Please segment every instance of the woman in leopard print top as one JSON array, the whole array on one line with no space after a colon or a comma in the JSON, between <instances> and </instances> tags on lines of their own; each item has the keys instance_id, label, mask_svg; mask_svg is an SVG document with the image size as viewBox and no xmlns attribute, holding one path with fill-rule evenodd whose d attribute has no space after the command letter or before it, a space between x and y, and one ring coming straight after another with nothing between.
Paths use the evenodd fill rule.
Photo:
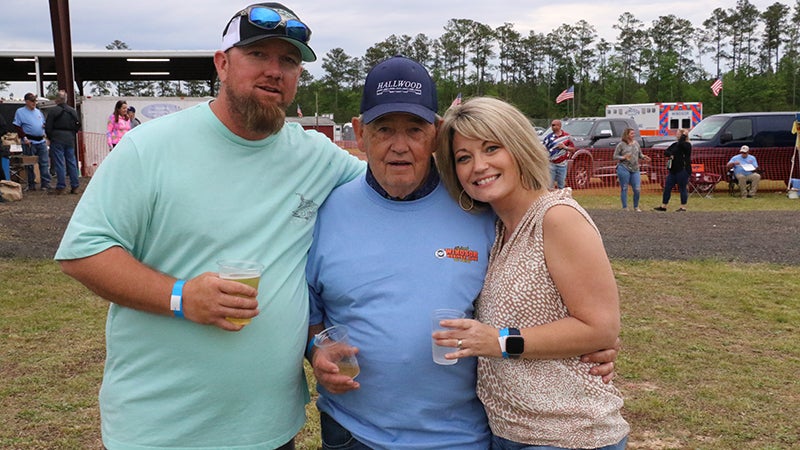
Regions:
<instances>
[{"instance_id":1,"label":"woman in leopard print top","mask_svg":"<svg viewBox=\"0 0 800 450\"><path fill-rule=\"evenodd\" d=\"M437 161L442 180L464 209L490 206L498 216L496 240L491 253L486 281L476 304L476 320L462 319L442 323L453 330L436 333L437 344L460 348L449 357L478 356L478 395L484 404L494 436L492 449L515 449L531 447L625 449L629 427L621 414L623 400L617 388L588 373L593 364L580 361L581 354L613 347L620 328L619 298L615 279L599 233L588 214L571 197L571 190L549 192L546 187L550 185L547 154L526 117L517 108L494 98L475 98L448 110L441 125ZM519 329L524 346L517 337L515 349L504 348L506 335L514 335Z\"/></svg>"}]
</instances>

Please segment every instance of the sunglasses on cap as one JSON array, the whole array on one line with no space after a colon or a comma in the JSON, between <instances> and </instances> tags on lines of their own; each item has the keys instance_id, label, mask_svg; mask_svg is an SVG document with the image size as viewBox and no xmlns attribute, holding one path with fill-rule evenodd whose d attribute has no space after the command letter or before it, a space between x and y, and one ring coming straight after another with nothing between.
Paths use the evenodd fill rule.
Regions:
<instances>
[{"instance_id":1,"label":"sunglasses on cap","mask_svg":"<svg viewBox=\"0 0 800 450\"><path fill-rule=\"evenodd\" d=\"M255 26L267 30L275 30L282 26L286 36L302 42L307 43L311 35L311 31L309 27L295 18L285 16L279 11L268 7L255 5L244 10L239 14L247 16L250 23Z\"/></svg>"}]
</instances>

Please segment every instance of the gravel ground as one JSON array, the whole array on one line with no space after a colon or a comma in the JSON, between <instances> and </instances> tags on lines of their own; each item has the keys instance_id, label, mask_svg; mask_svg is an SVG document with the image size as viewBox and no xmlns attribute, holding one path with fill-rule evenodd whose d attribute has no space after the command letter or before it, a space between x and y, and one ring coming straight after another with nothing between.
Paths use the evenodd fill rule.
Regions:
<instances>
[{"instance_id":1,"label":"gravel ground","mask_svg":"<svg viewBox=\"0 0 800 450\"><path fill-rule=\"evenodd\" d=\"M716 258L724 261L759 262L800 265L800 211L704 212L695 211L681 212L656 212L651 210L638 213L615 210L589 210L602 234L610 258L682 260L701 258ZM42 191L26 192L22 202L0 203L0 257L52 258L80 195L48 195ZM82 179L82 187L89 179Z\"/></svg>"}]
</instances>

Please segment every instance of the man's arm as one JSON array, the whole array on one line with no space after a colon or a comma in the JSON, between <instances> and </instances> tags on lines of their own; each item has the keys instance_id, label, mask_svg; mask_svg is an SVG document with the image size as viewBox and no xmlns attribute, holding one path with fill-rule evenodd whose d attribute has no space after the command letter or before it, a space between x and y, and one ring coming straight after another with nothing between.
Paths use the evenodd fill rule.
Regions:
<instances>
[{"instance_id":1,"label":"man's arm","mask_svg":"<svg viewBox=\"0 0 800 450\"><path fill-rule=\"evenodd\" d=\"M565 148L568 152L569 153L573 153L576 149L575 145L574 144L571 140L572 139L568 139L563 143L564 145L564 150Z\"/></svg>"},{"instance_id":2,"label":"man's arm","mask_svg":"<svg viewBox=\"0 0 800 450\"><path fill-rule=\"evenodd\" d=\"M324 326L321 322L320 324L309 325L308 331L307 346L307 350L305 356L308 358L309 362L312 362L315 348L312 344L312 341L318 333L324 330Z\"/></svg>"},{"instance_id":3,"label":"man's arm","mask_svg":"<svg viewBox=\"0 0 800 450\"><path fill-rule=\"evenodd\" d=\"M27 137L21 125L18 125L14 124L15 131L16 131L21 141L24 143L27 141Z\"/></svg>"},{"instance_id":4,"label":"man's arm","mask_svg":"<svg viewBox=\"0 0 800 450\"><path fill-rule=\"evenodd\" d=\"M105 299L122 306L161 315L174 315L170 308L170 299L176 278L159 272L138 261L121 247L112 247L97 254L84 258L60 261L62 270L68 275L74 278ZM230 322L225 317L242 318L252 318L258 314L256 296L258 291L242 283L220 279L215 273L205 273L187 281L183 289L183 311L185 319L202 324L213 325L228 331L237 331L244 327Z\"/></svg>"},{"instance_id":5,"label":"man's arm","mask_svg":"<svg viewBox=\"0 0 800 450\"><path fill-rule=\"evenodd\" d=\"M54 123L56 119L56 115L52 112L51 112L46 116L45 123L45 133L48 138L51 138L54 128ZM63 114L63 110L62 108L62 112Z\"/></svg>"}]
</instances>

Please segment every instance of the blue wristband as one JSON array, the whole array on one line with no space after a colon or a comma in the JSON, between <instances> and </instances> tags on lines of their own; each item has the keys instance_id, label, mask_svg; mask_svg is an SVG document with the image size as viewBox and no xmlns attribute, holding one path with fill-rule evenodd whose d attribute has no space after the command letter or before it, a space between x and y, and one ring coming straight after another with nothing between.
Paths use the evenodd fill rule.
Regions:
<instances>
[{"instance_id":1,"label":"blue wristband","mask_svg":"<svg viewBox=\"0 0 800 450\"><path fill-rule=\"evenodd\" d=\"M175 317L184 318L182 302L182 293L183 287L186 281L184 280L177 280L173 286L170 302L170 310L172 310Z\"/></svg>"},{"instance_id":2,"label":"blue wristband","mask_svg":"<svg viewBox=\"0 0 800 450\"><path fill-rule=\"evenodd\" d=\"M505 343L503 338L509 336L509 328L506 327L499 330L499 337L501 348L502 358L506 359L510 358L508 354L505 350Z\"/></svg>"},{"instance_id":3,"label":"blue wristband","mask_svg":"<svg viewBox=\"0 0 800 450\"><path fill-rule=\"evenodd\" d=\"M311 351L313 348L315 344L316 340L316 336L313 336L309 342L307 346L306 351L305 353L306 357L310 359L311 355Z\"/></svg>"}]
</instances>

